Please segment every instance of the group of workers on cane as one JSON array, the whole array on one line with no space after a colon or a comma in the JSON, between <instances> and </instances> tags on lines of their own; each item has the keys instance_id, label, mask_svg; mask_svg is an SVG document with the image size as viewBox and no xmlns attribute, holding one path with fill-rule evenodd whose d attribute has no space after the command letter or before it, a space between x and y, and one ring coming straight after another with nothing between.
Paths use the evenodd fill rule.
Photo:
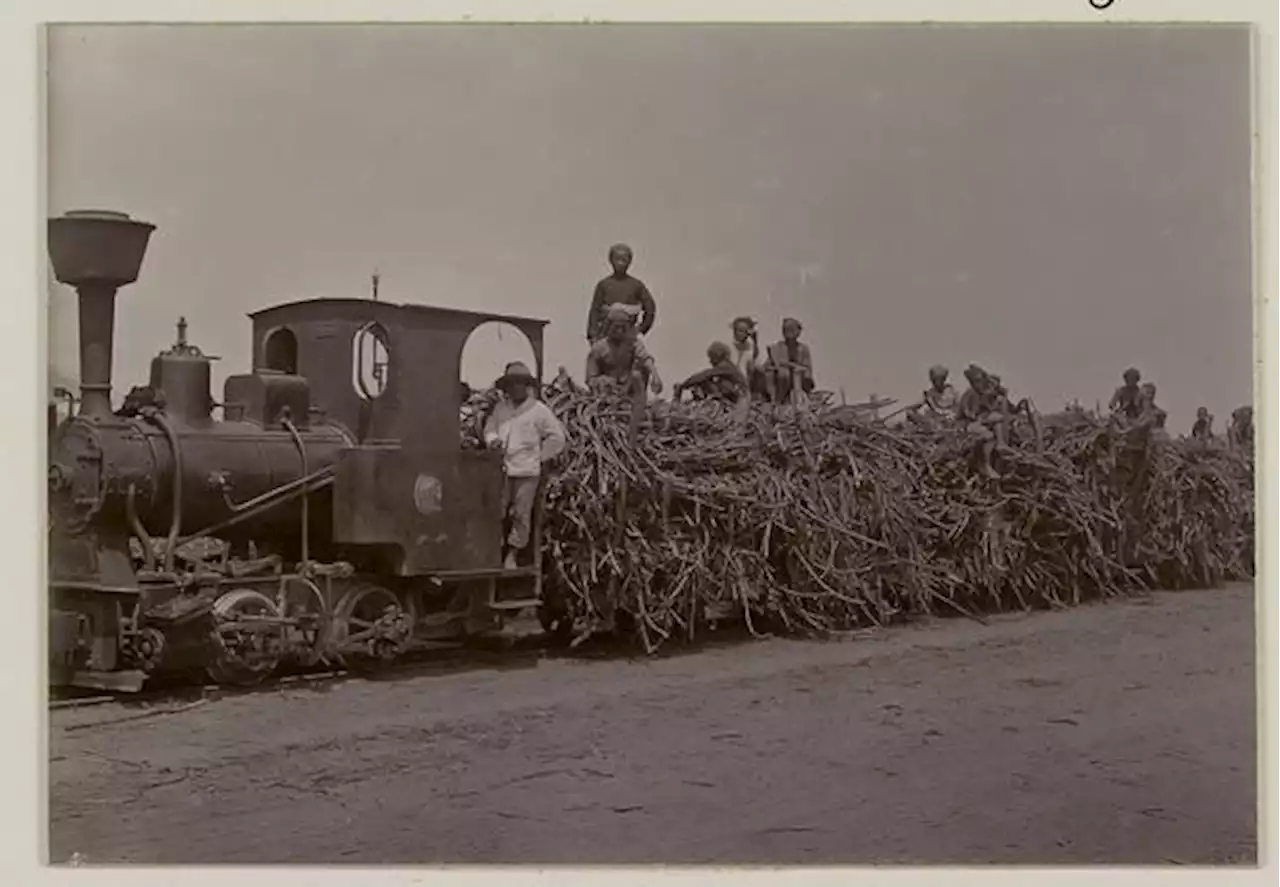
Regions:
<instances>
[{"instance_id":1,"label":"group of workers on cane","mask_svg":"<svg viewBox=\"0 0 1280 887\"><path fill-rule=\"evenodd\" d=\"M587 315L586 333L589 346L584 381L591 390L615 389L637 396L648 390L660 395L664 387L654 361L642 341L656 322L656 301L645 283L629 273L635 254L627 244L614 244L607 253L612 272L596 284ZM740 316L731 322L732 344L714 340L706 350L708 366L675 385L672 394L678 400L687 392L694 396L736 403L753 400L783 403L798 403L814 390L813 356L807 343L800 341L802 327L798 319L786 318L782 325L782 339L761 353L754 319Z\"/></svg>"},{"instance_id":2,"label":"group of workers on cane","mask_svg":"<svg viewBox=\"0 0 1280 887\"><path fill-rule=\"evenodd\" d=\"M1130 368L1124 372L1122 385L1117 388L1109 404L1110 413L1131 422L1164 430L1168 414L1156 405L1155 399L1157 388L1152 382L1141 383L1141 373L1135 368ZM1233 449L1252 450L1254 435L1252 406L1246 405L1233 410L1232 421L1227 432L1227 442ZM1190 435L1192 439L1207 442L1216 437L1213 427L1214 418L1206 407L1200 406L1197 411Z\"/></svg>"},{"instance_id":3,"label":"group of workers on cane","mask_svg":"<svg viewBox=\"0 0 1280 887\"><path fill-rule=\"evenodd\" d=\"M565 429L549 408L535 397L536 379L524 363L511 363L493 388L499 397L489 399L483 435L485 446L503 451L506 474L502 503L510 529L504 541L504 567L512 569L528 545L533 508L544 466L566 447ZM620 242L607 251L611 272L596 284L587 313L585 383L590 391L624 393L642 403L647 391L660 396L664 387L654 359L642 340L655 326L657 302L644 282L630 274L634 251ZM731 321L731 342L713 341L706 350L708 365L672 387L676 401L684 394L745 406L750 402L803 405L816 388L810 345L801 341L802 324L791 316L782 320L781 339L761 351L755 320L744 315ZM969 387L959 396L948 380L949 370L940 364L929 368L929 386L906 414L909 421L957 422L974 437L978 469L985 477L998 477L992 462L994 451L1007 445L1010 418L1021 410L1032 411L1025 401L1014 407L999 376L971 363L963 372ZM1109 413L1126 424L1163 431L1168 414L1156 404L1156 385L1142 382L1139 370L1129 367L1109 403ZM1253 448L1253 407L1243 405L1234 411L1227 438L1233 448ZM1212 439L1212 416L1201 407L1191 433L1195 439ZM577 385L562 366L554 382L558 389L577 390Z\"/></svg>"},{"instance_id":4,"label":"group of workers on cane","mask_svg":"<svg viewBox=\"0 0 1280 887\"><path fill-rule=\"evenodd\" d=\"M1010 416L1022 409L1030 413L1030 405L1024 403L1014 408L999 377L972 363L964 372L970 387L959 397L948 380L948 368L938 365L929 370L930 386L923 391L919 402L909 409L908 417L916 421L957 421L973 436L979 471L989 477L997 476L991 458L996 449L1006 445ZM1163 435L1168 415L1156 402L1157 386L1152 382L1142 382L1141 373L1135 368L1128 368L1123 375L1123 384L1116 389L1108 405L1109 413L1126 427L1153 430ZM1254 437L1252 406L1242 406L1234 411L1228 434L1228 444L1235 449L1252 450ZM1191 438L1206 441L1214 437L1212 427L1213 418L1206 408L1200 407L1192 429Z\"/></svg>"}]
</instances>

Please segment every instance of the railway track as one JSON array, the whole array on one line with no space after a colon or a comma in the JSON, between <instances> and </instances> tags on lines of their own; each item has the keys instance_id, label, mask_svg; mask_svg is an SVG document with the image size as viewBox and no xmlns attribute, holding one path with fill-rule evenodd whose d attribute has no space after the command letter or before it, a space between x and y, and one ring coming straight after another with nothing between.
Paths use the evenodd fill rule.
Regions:
<instances>
[{"instance_id":1,"label":"railway track","mask_svg":"<svg viewBox=\"0 0 1280 887\"><path fill-rule=\"evenodd\" d=\"M50 692L49 711L88 708L113 703L143 707L160 702L177 702L278 692L281 688L312 686L351 680L379 681L404 679L436 673L446 673L479 669L528 667L545 658L572 654L568 651L555 650L542 636L528 636L474 644L412 651L375 669L350 669L336 665L324 665L282 672L252 686L235 686L215 683L199 671L173 673L157 676L140 691L129 693L55 688ZM580 652L584 657L606 655L600 643ZM624 647L618 641L610 645L612 655L623 655Z\"/></svg>"},{"instance_id":2,"label":"railway track","mask_svg":"<svg viewBox=\"0 0 1280 887\"><path fill-rule=\"evenodd\" d=\"M694 655L707 650L743 643L753 638L743 625L731 625L693 645L663 650L652 657L645 656L635 644L615 636L597 636L575 649L558 645L541 632L485 639L463 645L415 650L372 671L329 666L285 672L248 687L215 684L201 672L166 674L135 693L110 693L64 689L51 691L48 707L50 713L97 707L114 703L128 709L139 709L136 714L74 727L78 729L117 723L180 711L218 699L274 693L293 688L317 688L347 681L392 681L486 669L507 670L534 667L540 661L556 659L589 660L639 658L667 658Z\"/></svg>"}]
</instances>

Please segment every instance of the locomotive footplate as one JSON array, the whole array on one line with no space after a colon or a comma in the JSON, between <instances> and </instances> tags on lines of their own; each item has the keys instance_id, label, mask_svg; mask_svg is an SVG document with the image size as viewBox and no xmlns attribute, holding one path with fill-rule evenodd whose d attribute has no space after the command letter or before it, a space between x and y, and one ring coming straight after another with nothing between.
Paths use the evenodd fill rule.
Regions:
<instances>
[{"instance_id":1,"label":"locomotive footplate","mask_svg":"<svg viewBox=\"0 0 1280 887\"><path fill-rule=\"evenodd\" d=\"M139 670L105 671L77 671L70 674L64 685L87 689L94 689L115 692L135 693L141 691L147 678L146 672Z\"/></svg>"}]
</instances>

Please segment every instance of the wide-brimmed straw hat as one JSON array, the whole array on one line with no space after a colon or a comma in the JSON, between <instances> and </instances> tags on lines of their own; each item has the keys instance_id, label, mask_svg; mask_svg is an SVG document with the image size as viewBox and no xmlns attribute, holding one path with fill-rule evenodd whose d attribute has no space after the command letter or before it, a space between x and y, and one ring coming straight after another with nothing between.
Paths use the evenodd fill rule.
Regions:
<instances>
[{"instance_id":1,"label":"wide-brimmed straw hat","mask_svg":"<svg viewBox=\"0 0 1280 887\"><path fill-rule=\"evenodd\" d=\"M504 389L515 383L536 384L536 379L526 364L522 362L513 362L506 365L503 375L495 382L495 387Z\"/></svg>"}]
</instances>

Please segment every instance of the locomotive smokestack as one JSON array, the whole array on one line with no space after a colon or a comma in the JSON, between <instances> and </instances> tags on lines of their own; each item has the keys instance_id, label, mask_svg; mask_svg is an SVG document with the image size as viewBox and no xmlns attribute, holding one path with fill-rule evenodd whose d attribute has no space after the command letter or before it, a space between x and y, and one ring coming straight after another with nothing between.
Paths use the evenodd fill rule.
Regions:
<instances>
[{"instance_id":1,"label":"locomotive smokestack","mask_svg":"<svg viewBox=\"0 0 1280 887\"><path fill-rule=\"evenodd\" d=\"M136 281L154 225L133 219L123 213L104 211L73 211L48 221L48 250L57 281L76 288L78 299L81 395L80 416L105 417L111 415L111 384L115 297L119 288Z\"/></svg>"}]
</instances>

